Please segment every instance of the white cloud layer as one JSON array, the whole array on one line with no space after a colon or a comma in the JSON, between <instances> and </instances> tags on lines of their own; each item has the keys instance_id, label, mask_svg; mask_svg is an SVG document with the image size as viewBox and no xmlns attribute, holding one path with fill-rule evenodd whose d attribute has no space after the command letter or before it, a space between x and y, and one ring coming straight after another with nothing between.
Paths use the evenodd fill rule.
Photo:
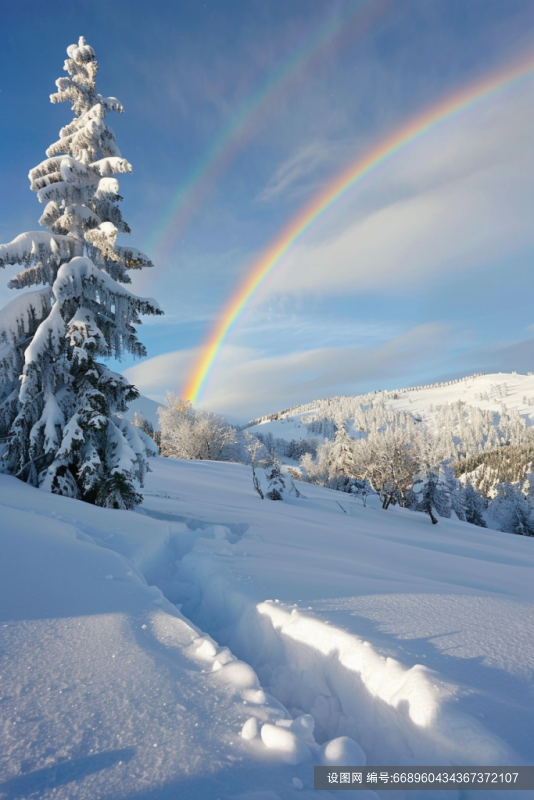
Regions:
<instances>
[{"instance_id":1,"label":"white cloud layer","mask_svg":"<svg viewBox=\"0 0 534 800\"><path fill-rule=\"evenodd\" d=\"M234 422L240 422L296 404L336 395L355 394L374 389L408 386L418 382L437 381L478 372L534 372L534 338L482 347L465 348L454 356L450 355L451 347L468 338L468 332L455 330L442 324L428 324L413 329L379 346L359 347L324 347L274 356L250 348L233 346L223 348L198 403L227 416ZM201 355L200 348L171 352L145 361L127 369L124 373L142 394L163 403L167 389L181 394L191 369Z\"/></svg>"},{"instance_id":2,"label":"white cloud layer","mask_svg":"<svg viewBox=\"0 0 534 800\"><path fill-rule=\"evenodd\" d=\"M259 415L272 412L289 405L331 395L357 393L362 385L369 381L379 389L382 381L398 378L400 382L403 375L416 369L428 368L435 358L442 358L448 338L447 328L439 324L420 326L379 346L373 347L342 347L318 348L277 356L267 355L251 348L228 346L223 349L200 399L209 409L227 415L234 420L244 421ZM163 401L166 390L182 393L190 369L199 357L200 351L196 349L169 353L151 359L127 369L124 374L142 393L158 401Z\"/></svg>"},{"instance_id":3,"label":"white cloud layer","mask_svg":"<svg viewBox=\"0 0 534 800\"><path fill-rule=\"evenodd\" d=\"M534 205L534 152L531 135L534 124L534 110L527 91L498 95L491 104L476 106L409 147L351 191L347 201L334 207L320 225L312 227L307 242L293 247L274 271L263 294L312 292L334 294L373 289L389 290L416 281L430 281L443 270L458 271L490 265L498 258L534 244L532 209ZM286 164L280 166L263 195L289 191L291 179L303 181L302 166L320 162L319 154L315 150L294 155ZM314 170L310 169L309 182L316 180Z\"/></svg>"}]
</instances>

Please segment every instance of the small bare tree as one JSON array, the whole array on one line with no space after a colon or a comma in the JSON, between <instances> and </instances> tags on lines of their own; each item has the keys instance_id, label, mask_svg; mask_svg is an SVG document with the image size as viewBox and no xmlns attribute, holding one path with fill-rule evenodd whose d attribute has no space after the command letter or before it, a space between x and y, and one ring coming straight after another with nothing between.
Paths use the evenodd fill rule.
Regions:
<instances>
[{"instance_id":1,"label":"small bare tree","mask_svg":"<svg viewBox=\"0 0 534 800\"><path fill-rule=\"evenodd\" d=\"M249 456L252 470L252 475L253 487L260 497L262 499L264 499L264 494L259 481L256 471L256 466L259 466L260 455L264 450L264 445L259 439L252 435L248 431L244 431L245 445L245 449Z\"/></svg>"}]
</instances>

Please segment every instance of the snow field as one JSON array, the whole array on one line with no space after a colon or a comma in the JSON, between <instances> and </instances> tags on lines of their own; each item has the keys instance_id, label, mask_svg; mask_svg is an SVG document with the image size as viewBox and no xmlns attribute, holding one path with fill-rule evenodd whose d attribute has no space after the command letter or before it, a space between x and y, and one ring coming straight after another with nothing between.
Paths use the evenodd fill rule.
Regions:
<instances>
[{"instance_id":1,"label":"snow field","mask_svg":"<svg viewBox=\"0 0 534 800\"><path fill-rule=\"evenodd\" d=\"M7 476L0 476L1 515L9 527L0 534L0 543L8 558L0 559L2 638L9 644L4 669L4 734L8 745L0 756L0 795L93 798L239 797L254 800L312 796L313 764L518 764L532 761L532 673L534 637L530 636L533 555L529 540L441 519L437 533L422 514L364 509L352 501L343 515L331 490L305 485L303 498L288 498L282 503L263 502L254 494L248 469L242 465L157 459L152 460L144 505L138 513L107 511L35 490ZM426 800L420 792L399 791L390 798ZM458 799L458 792L447 793L440 800ZM377 795L358 792L360 800Z\"/></svg>"},{"instance_id":2,"label":"snow field","mask_svg":"<svg viewBox=\"0 0 534 800\"><path fill-rule=\"evenodd\" d=\"M392 514L351 504L347 516L335 509L333 492L305 485L306 497L273 504L254 498L244 466L173 462L160 472L158 459L149 480L159 485L162 495L146 498L145 513L187 516L187 509L203 509L204 520L189 518L189 526L204 526L203 535L177 565L178 586L188 587L189 595L173 596L191 619L255 668L263 686L296 715L312 713L319 742L346 734L359 742L371 763L404 763L404 759L438 763L522 763L511 742L529 759L533 751L528 710L523 717L518 711L532 685L532 552L529 541L451 521L440 521L439 535L433 534L424 515L396 510ZM401 642L420 639L419 631L433 643L434 667L412 660ZM211 519L226 520L233 556L222 542L204 542ZM378 619L381 629L365 642L358 631ZM229 527L250 519L249 527L237 542ZM505 687L516 695L497 697L499 681L504 685L511 675L518 680ZM164 497L173 485L180 488L180 498ZM264 597L283 597L283 602L266 602ZM313 604L309 615L303 597ZM359 611L356 621L350 607ZM418 654L424 660L431 650Z\"/></svg>"},{"instance_id":3,"label":"snow field","mask_svg":"<svg viewBox=\"0 0 534 800\"><path fill-rule=\"evenodd\" d=\"M181 616L156 587L147 585L132 561L149 570L165 555L170 525L126 512L106 511L38 491L6 476L0 476L0 490L2 519L0 573L1 704L0 797L11 798L173 798L209 798L215 790L228 800L244 790L271 786L280 800L293 796L295 776L304 786L301 796L311 796L310 776L293 764L288 765L285 748L251 747L239 733L252 713L260 728L290 717L278 703L267 700L252 669L212 641ZM129 552L131 561L108 547Z\"/></svg>"},{"instance_id":4,"label":"snow field","mask_svg":"<svg viewBox=\"0 0 534 800\"><path fill-rule=\"evenodd\" d=\"M268 750L271 771L262 779L270 784L278 782L271 769L279 762L293 766L312 761L323 764L322 749L314 743L312 718L293 721L282 706L266 697L252 668L178 617L158 587L142 585L145 614L135 623L136 632L142 631L143 645L139 653L131 628L132 597L139 588L139 570L160 573L172 541L189 531L182 522L170 526L126 512L108 512L36 491L2 475L1 481L7 484L10 507L5 505L8 541L3 541L12 580L2 575L6 610L16 608L23 621L11 630L11 648L6 631L9 666L6 686L18 674L26 675L20 660L48 683L45 709L34 695L34 684L18 684L15 693L25 693L28 702L13 709L18 719L40 718L39 732L25 734L20 727L5 754L4 769L16 775L2 785L10 791L58 790L55 780L65 764L66 797L70 798L74 779L81 796L112 796L118 781L131 792L143 773L149 782L169 781L169 767L163 764L177 745L173 738L179 724L185 730L200 727L173 756L183 762L181 771L170 776L182 786L185 778L201 770L204 782L225 765L224 745L232 719L253 712L231 735L230 751L238 745L240 728L248 732L241 739L253 739L251 754L263 761ZM169 653L200 663L203 687L219 695L207 710L177 703L183 714L171 723L167 714L176 702L161 699L167 690L159 670L153 672L150 655L161 664L167 662ZM224 552L225 535L235 538L225 526L213 525L199 531L217 537L213 540L197 535L193 549L202 552L210 540ZM97 718L100 736L86 756L73 759L73 751L85 752L89 740L84 717ZM16 773L41 763L42 717L46 718L49 767ZM48 604L38 600L44 621L26 628L26 616L34 616L34 603L28 592L49 598ZM85 584L92 560L98 567L98 592ZM108 608L108 595L117 593L127 596L119 610ZM119 685L108 675L108 659L121 670ZM292 791L311 785L309 770L305 780L292 778ZM54 615L62 615L69 606L68 624L56 625ZM85 685L99 687L89 694L91 712L86 711ZM70 711L67 715L56 694L66 693ZM41 502L47 509L39 517L39 532L33 528ZM109 794L105 794L99 778L104 769ZM345 755L352 749L334 744L334 752ZM30 508L35 519L27 520L28 512L16 507L20 504ZM128 561L116 552L93 546L97 543L129 556ZM185 693L194 697L189 673ZM130 747L107 749L115 740ZM60 683L52 679L59 669L65 676ZM212 734L199 746L208 725ZM20 577L30 569L31 584ZM184 680L175 674L182 695ZM150 746L158 748L154 774L154 754ZM205 775L207 759L212 765ZM29 565L25 553L32 552ZM21 548L18 560L15 543ZM16 649L21 658L12 658ZM23 746L25 758L17 749Z\"/></svg>"},{"instance_id":5,"label":"snow field","mask_svg":"<svg viewBox=\"0 0 534 800\"><path fill-rule=\"evenodd\" d=\"M494 373L467 378L459 382L433 388L406 390L396 400L388 399L387 405L398 410L406 410L422 414L427 418L432 418L431 406L460 401L485 410L498 410L502 402L510 409L516 408L522 416L526 417L528 425L532 424L534 414L533 407L527 403L534 400L534 376L514 373ZM488 399L481 399L480 395L487 396ZM526 396L527 404L522 401Z\"/></svg>"},{"instance_id":6,"label":"snow field","mask_svg":"<svg viewBox=\"0 0 534 800\"><path fill-rule=\"evenodd\" d=\"M313 418L315 410L299 413L294 415L288 414L277 420L269 420L247 428L252 433L259 433L263 435L270 433L276 438L280 438L289 441L293 440L298 441L309 438L316 438L322 441L324 437L320 434L310 434L307 429L306 420L308 417Z\"/></svg>"}]
</instances>

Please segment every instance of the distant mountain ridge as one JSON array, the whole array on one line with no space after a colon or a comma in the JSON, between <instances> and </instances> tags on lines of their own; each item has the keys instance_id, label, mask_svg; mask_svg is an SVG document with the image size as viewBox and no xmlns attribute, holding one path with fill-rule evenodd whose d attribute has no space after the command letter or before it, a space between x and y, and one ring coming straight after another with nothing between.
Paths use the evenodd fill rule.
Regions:
<instances>
[{"instance_id":1,"label":"distant mountain ridge","mask_svg":"<svg viewBox=\"0 0 534 800\"><path fill-rule=\"evenodd\" d=\"M432 427L438 412L446 405L460 402L466 406L477 408L484 412L500 412L504 409L514 415L519 414L529 428L534 424L534 374L523 375L513 372L509 373L475 374L441 383L374 392L351 396L339 396L302 404L251 420L245 427L253 432L270 433L275 437L289 440L296 440L324 435L324 431L313 431L313 423L321 420L332 420L339 418L346 420L357 420L362 408L380 404L392 412L408 414L424 421ZM353 433L357 435L358 425Z\"/></svg>"},{"instance_id":2,"label":"distant mountain ridge","mask_svg":"<svg viewBox=\"0 0 534 800\"><path fill-rule=\"evenodd\" d=\"M306 413L324 404L331 405L336 401L349 399L365 401L368 398L375 398L379 395L387 396L391 395L408 393L414 391L433 389L463 382L483 376L485 377L485 373L475 373L475 374L445 382L391 390L375 390L371 392L359 395L347 395L335 396L331 398L325 398L287 408L277 412L259 417L250 421L243 427L248 428L271 421L277 420L286 416L293 416L300 413Z\"/></svg>"}]
</instances>

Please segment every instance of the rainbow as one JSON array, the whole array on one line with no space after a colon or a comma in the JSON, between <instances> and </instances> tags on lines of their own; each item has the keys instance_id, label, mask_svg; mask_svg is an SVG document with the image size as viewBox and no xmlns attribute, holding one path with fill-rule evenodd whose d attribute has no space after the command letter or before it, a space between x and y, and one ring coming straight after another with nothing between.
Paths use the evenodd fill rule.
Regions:
<instances>
[{"instance_id":1,"label":"rainbow","mask_svg":"<svg viewBox=\"0 0 534 800\"><path fill-rule=\"evenodd\" d=\"M242 146L244 141L255 129L259 119L270 103L274 101L296 76L316 59L326 52L337 42L345 39L354 42L353 34L362 32L387 4L387 0L361 0L356 6L351 8L350 13L333 17L326 25L323 18L314 35L299 48L293 49L292 54L269 79L248 101L221 131L201 160L195 167L169 203L166 213L161 215L161 222L153 232L150 243L147 247L148 252L158 252L161 258L172 242L182 234L191 217L210 191L233 157Z\"/></svg>"},{"instance_id":2,"label":"rainbow","mask_svg":"<svg viewBox=\"0 0 534 800\"><path fill-rule=\"evenodd\" d=\"M225 306L219 319L211 331L183 391L184 397L195 403L198 398L227 334L245 306L288 250L327 209L378 167L451 117L534 74L534 59L531 54L529 58L471 84L411 119L364 155L358 158L332 180L326 188L309 201L253 263L246 276Z\"/></svg>"}]
</instances>

